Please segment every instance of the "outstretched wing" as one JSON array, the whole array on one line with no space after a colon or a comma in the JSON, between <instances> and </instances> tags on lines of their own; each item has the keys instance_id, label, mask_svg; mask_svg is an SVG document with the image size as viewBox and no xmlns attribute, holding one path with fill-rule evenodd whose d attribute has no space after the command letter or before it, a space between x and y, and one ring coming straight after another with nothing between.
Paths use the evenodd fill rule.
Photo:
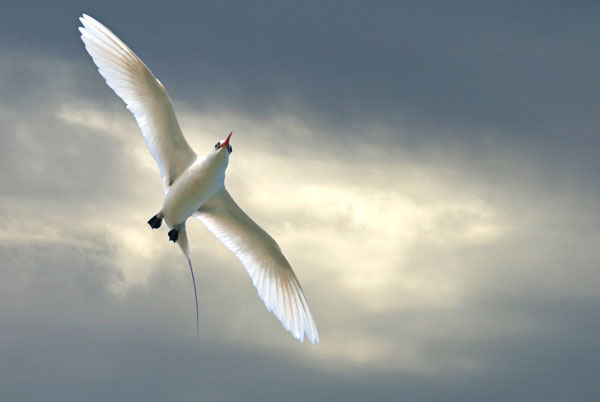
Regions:
<instances>
[{"instance_id":1,"label":"outstretched wing","mask_svg":"<svg viewBox=\"0 0 600 402\"><path fill-rule=\"evenodd\" d=\"M302 289L290 265L275 240L240 209L224 187L197 211L194 216L205 224L214 235L232 251L245 267L267 309L273 312L287 330L296 338L303 342L304 334L311 343L318 343L318 332Z\"/></svg>"},{"instance_id":2,"label":"outstretched wing","mask_svg":"<svg viewBox=\"0 0 600 402\"><path fill-rule=\"evenodd\" d=\"M109 87L126 103L127 107L133 114L142 132L149 150L158 164L165 191L186 168L193 163L197 156L190 147L183 135L178 124L170 99L164 87L132 50L106 27L88 15L83 14L80 20L83 25L79 30L86 49L97 66L100 73L105 79Z\"/></svg>"}]
</instances>

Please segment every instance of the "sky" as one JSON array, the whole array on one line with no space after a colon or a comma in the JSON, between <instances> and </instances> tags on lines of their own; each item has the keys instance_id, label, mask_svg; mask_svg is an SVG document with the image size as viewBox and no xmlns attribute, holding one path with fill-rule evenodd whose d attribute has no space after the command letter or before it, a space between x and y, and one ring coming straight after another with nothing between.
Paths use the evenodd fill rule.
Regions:
<instances>
[{"instance_id":1,"label":"sky","mask_svg":"<svg viewBox=\"0 0 600 402\"><path fill-rule=\"evenodd\" d=\"M595 401L600 399L600 271L599 75L600 5L594 2L470 2L376 1L230 2L6 1L0 19L0 276L0 391L3 400L34 401L280 401L507 401ZM234 131L226 185L238 204L278 241L300 280L319 329L320 344L298 343L264 307L239 261L198 221L188 223L200 308L200 338L196 344L193 291L185 259L164 230L152 231L145 223L162 205L162 186L157 168L128 109L102 80L76 31L83 12L105 24L133 49L168 89L184 134L198 154L207 153L217 141Z\"/></svg>"}]
</instances>

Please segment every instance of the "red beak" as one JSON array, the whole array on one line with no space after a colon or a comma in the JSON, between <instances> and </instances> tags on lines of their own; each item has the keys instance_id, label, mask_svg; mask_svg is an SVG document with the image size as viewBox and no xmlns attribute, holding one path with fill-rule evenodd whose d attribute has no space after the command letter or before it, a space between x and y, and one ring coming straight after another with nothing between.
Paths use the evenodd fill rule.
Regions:
<instances>
[{"instance_id":1,"label":"red beak","mask_svg":"<svg viewBox=\"0 0 600 402\"><path fill-rule=\"evenodd\" d=\"M221 144L221 147L227 147L229 144L230 139L232 135L232 133L231 131L225 141Z\"/></svg>"}]
</instances>

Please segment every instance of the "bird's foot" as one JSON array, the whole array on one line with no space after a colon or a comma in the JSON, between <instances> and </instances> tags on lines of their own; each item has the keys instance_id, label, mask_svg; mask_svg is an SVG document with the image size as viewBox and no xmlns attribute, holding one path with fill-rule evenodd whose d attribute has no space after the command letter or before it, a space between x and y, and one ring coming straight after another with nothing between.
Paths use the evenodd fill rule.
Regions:
<instances>
[{"instance_id":1,"label":"bird's foot","mask_svg":"<svg viewBox=\"0 0 600 402\"><path fill-rule=\"evenodd\" d=\"M179 235L179 229L175 228L168 232L169 240L175 243L176 242L177 242Z\"/></svg>"},{"instance_id":2,"label":"bird's foot","mask_svg":"<svg viewBox=\"0 0 600 402\"><path fill-rule=\"evenodd\" d=\"M161 226L162 222L162 219L158 214L154 216L147 222L149 224L152 229L157 229Z\"/></svg>"}]
</instances>

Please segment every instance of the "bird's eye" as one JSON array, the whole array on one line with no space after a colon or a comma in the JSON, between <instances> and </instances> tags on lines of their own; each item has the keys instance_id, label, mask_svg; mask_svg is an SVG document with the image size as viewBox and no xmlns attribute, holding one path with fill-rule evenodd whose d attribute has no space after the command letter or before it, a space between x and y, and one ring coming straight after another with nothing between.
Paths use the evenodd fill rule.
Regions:
<instances>
[{"instance_id":1,"label":"bird's eye","mask_svg":"<svg viewBox=\"0 0 600 402\"><path fill-rule=\"evenodd\" d=\"M220 142L218 142L216 143L214 148L217 149L220 147Z\"/></svg>"},{"instance_id":2,"label":"bird's eye","mask_svg":"<svg viewBox=\"0 0 600 402\"><path fill-rule=\"evenodd\" d=\"M231 153L233 149L231 145L229 145L228 148L228 152Z\"/></svg>"}]
</instances>

